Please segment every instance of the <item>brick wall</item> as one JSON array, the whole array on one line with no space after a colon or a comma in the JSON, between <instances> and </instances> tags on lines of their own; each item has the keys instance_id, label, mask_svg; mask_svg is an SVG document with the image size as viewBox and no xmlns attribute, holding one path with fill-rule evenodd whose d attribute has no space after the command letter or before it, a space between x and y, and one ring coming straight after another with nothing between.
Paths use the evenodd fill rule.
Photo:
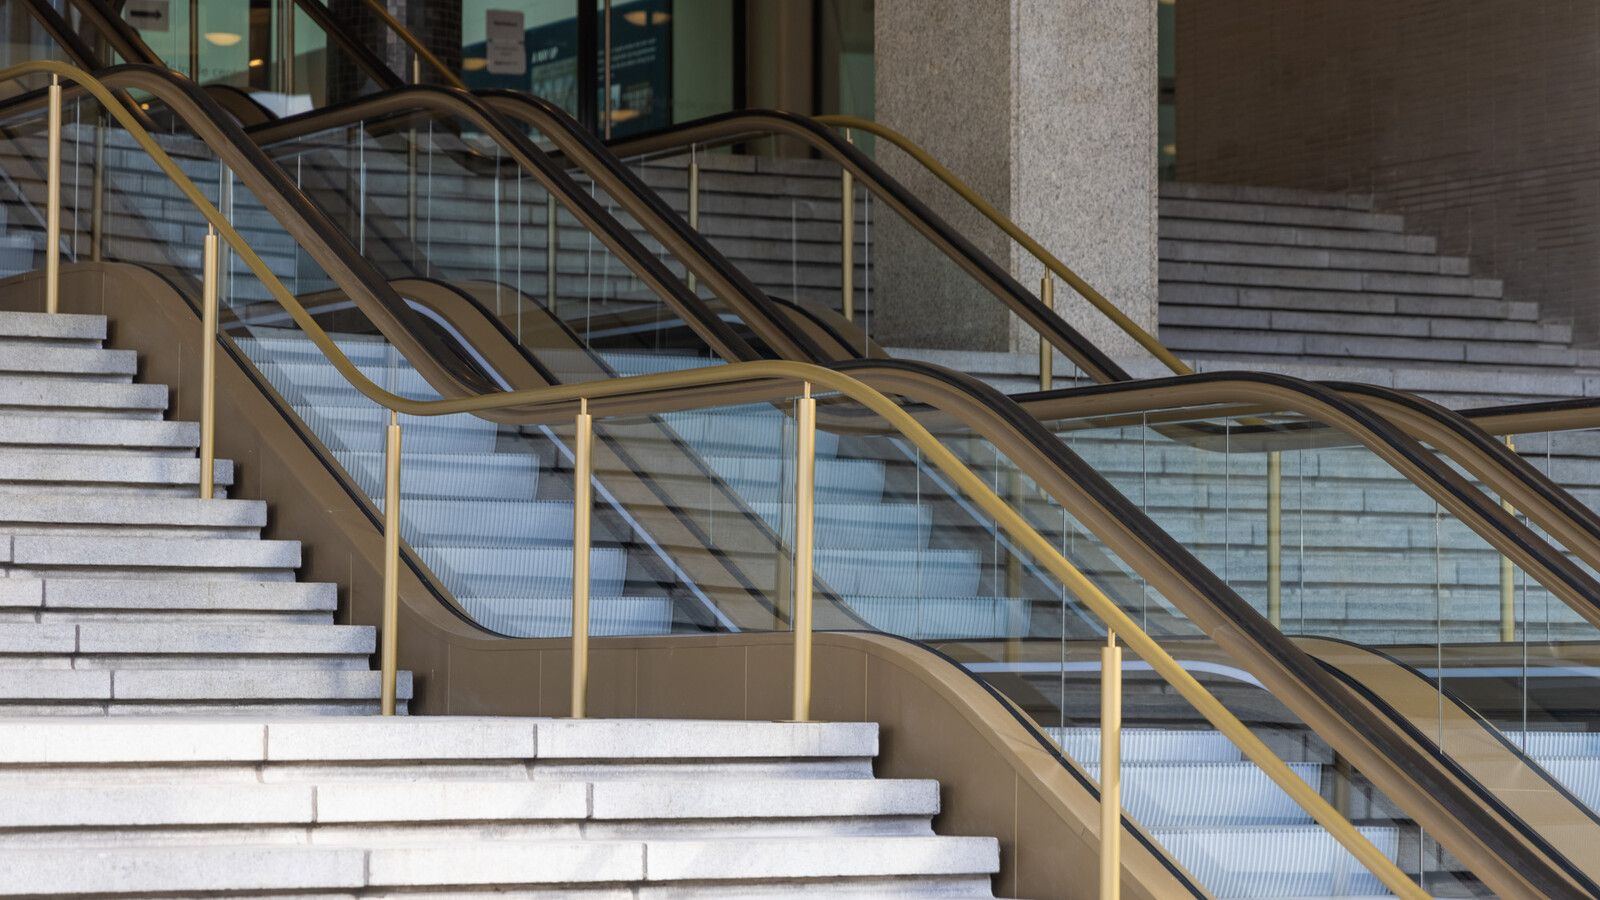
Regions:
<instances>
[{"instance_id":1,"label":"brick wall","mask_svg":"<svg viewBox=\"0 0 1600 900\"><path fill-rule=\"evenodd\" d=\"M1538 301L1547 320L1573 322L1582 343L1600 343L1600 3L1586 0L1177 0L1177 173L1180 180L1373 193L1380 208L1406 214L1409 230L1438 235L1441 253L1471 257L1474 273L1506 279L1508 299Z\"/></svg>"}]
</instances>

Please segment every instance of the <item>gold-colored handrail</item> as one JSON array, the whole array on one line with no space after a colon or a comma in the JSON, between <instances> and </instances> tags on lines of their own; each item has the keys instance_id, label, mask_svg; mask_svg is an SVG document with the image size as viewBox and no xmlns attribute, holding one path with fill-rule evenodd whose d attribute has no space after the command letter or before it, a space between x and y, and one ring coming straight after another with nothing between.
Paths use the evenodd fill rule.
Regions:
<instances>
[{"instance_id":1,"label":"gold-colored handrail","mask_svg":"<svg viewBox=\"0 0 1600 900\"><path fill-rule=\"evenodd\" d=\"M942 181L1070 286L1081 296L1126 333L1142 347L1176 374L1193 374L1193 370L1094 288L926 151L906 137L893 129L869 119L845 115L823 115L814 117L819 122L832 127L865 131L893 143Z\"/></svg>"},{"instance_id":2,"label":"gold-colored handrail","mask_svg":"<svg viewBox=\"0 0 1600 900\"><path fill-rule=\"evenodd\" d=\"M785 361L763 361L437 400L412 400L387 391L363 375L220 212L98 79L69 65L41 59L0 70L0 83L34 73L48 73L76 82L99 100L244 262L332 364L360 393L394 413L429 416L538 407L640 395L657 395L703 387L747 385L760 382L801 385L808 398L814 387L843 395L875 413L910 442L1022 548L1100 617L1110 632L1118 636L1395 895L1410 900L1426 900L1430 896L1304 780L1299 777L1215 697L1017 512L905 409L884 394L849 375L810 364ZM386 504L386 556L398 552L398 422L391 416ZM391 584L385 586L386 647L395 641L392 607L397 604ZM384 681L390 685L396 653L384 651ZM386 580L395 577L394 566L385 565ZM715 405L716 399L708 396L702 405Z\"/></svg>"}]
</instances>

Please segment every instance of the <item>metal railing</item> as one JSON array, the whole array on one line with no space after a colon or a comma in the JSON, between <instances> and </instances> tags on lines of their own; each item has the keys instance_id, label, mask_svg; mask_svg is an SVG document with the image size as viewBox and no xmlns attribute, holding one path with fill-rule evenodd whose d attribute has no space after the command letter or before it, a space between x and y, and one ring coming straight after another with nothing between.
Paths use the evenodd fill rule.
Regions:
<instances>
[{"instance_id":1,"label":"metal railing","mask_svg":"<svg viewBox=\"0 0 1600 900\"><path fill-rule=\"evenodd\" d=\"M40 72L52 75L58 111L60 78L73 81L97 98L208 222L214 235L207 240L208 310L214 301L216 237L229 246L335 368L356 390L390 412L385 445L383 627L381 656L383 713L393 715L398 664L398 574L401 470L399 414L430 416L515 409L530 419L575 407L580 436L591 430L591 403L612 400L621 408L647 397L661 409L675 392L688 400L671 408L708 408L724 402L715 393L695 389L765 386L776 396L800 395L795 533L796 600L791 620L795 643L793 719L810 720L810 611L813 517L812 477L816 427L814 390L845 396L879 416L992 519L1016 543L1105 623L1109 642L1103 679L1109 712L1104 722L1102 818L1102 897L1116 898L1120 878L1119 835L1122 816L1118 790L1120 684L1119 637L1394 894L1412 900L1430 896L1312 787L1302 779L1135 622L909 412L885 394L847 374L806 363L762 361L593 382L435 400L411 400L383 389L361 372L232 225L99 80L62 62L36 61L0 70L0 83ZM574 535L573 714L582 716L587 682L586 623L580 624L578 603L587 597L588 528ZM592 477L592 453L582 453L575 474L575 525L591 513L582 500ZM206 346L217 342L214 312L204 315ZM59 165L59 123L50 131L51 157ZM214 351L202 376L210 388L215 379ZM213 416L207 415L204 427L214 428ZM213 476L202 468L201 483Z\"/></svg>"}]
</instances>

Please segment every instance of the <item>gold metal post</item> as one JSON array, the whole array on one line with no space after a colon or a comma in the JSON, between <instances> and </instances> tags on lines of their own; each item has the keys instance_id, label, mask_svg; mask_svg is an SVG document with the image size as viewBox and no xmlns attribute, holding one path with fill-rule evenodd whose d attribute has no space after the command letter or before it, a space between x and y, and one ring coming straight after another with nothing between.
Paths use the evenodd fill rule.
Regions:
<instances>
[{"instance_id":1,"label":"gold metal post","mask_svg":"<svg viewBox=\"0 0 1600 900\"><path fill-rule=\"evenodd\" d=\"M853 172L844 168L841 179L841 242L842 314L847 321L853 321L854 297L853 285L854 203ZM846 138L850 141L850 131L846 130Z\"/></svg>"},{"instance_id":2,"label":"gold metal post","mask_svg":"<svg viewBox=\"0 0 1600 900\"><path fill-rule=\"evenodd\" d=\"M1511 642L1515 640L1516 628L1514 578L1514 568L1511 560L1503 554L1500 559L1500 642ZM1515 515L1515 510L1509 502L1502 498L1501 505L1508 514ZM1506 436L1505 441L1507 448L1515 452L1515 446L1510 436Z\"/></svg>"},{"instance_id":3,"label":"gold metal post","mask_svg":"<svg viewBox=\"0 0 1600 900\"><path fill-rule=\"evenodd\" d=\"M592 441L592 417L587 413L587 399L580 401L580 411L576 418L576 431L574 445L574 515L573 564L571 717L583 718L586 714L590 609L590 580Z\"/></svg>"},{"instance_id":4,"label":"gold metal post","mask_svg":"<svg viewBox=\"0 0 1600 900\"><path fill-rule=\"evenodd\" d=\"M1269 451L1267 462L1267 616L1274 626L1281 626L1281 568L1282 546L1281 523L1281 451Z\"/></svg>"},{"instance_id":5,"label":"gold metal post","mask_svg":"<svg viewBox=\"0 0 1600 900\"><path fill-rule=\"evenodd\" d=\"M1107 644L1102 650L1101 743L1101 774L1100 781L1101 807L1100 900L1120 900L1120 752L1122 652L1116 641L1116 632L1108 630Z\"/></svg>"},{"instance_id":6,"label":"gold metal post","mask_svg":"<svg viewBox=\"0 0 1600 900\"><path fill-rule=\"evenodd\" d=\"M104 205L105 187L105 134L108 124L106 116L102 114L97 118L95 148L95 160L92 185L91 237L90 257L92 261L99 262L103 257Z\"/></svg>"},{"instance_id":7,"label":"gold metal post","mask_svg":"<svg viewBox=\"0 0 1600 900\"><path fill-rule=\"evenodd\" d=\"M196 82L200 82L199 56L200 52L200 34L199 13L200 5L199 0L190 0L188 29L190 62L189 77Z\"/></svg>"},{"instance_id":8,"label":"gold metal post","mask_svg":"<svg viewBox=\"0 0 1600 900\"><path fill-rule=\"evenodd\" d=\"M812 674L812 615L814 484L816 402L811 395L811 384L805 382L803 398L799 402L797 421L796 490L795 500L796 518L794 546L794 609L792 618L794 638L793 720L799 722L809 721Z\"/></svg>"},{"instance_id":9,"label":"gold metal post","mask_svg":"<svg viewBox=\"0 0 1600 900\"><path fill-rule=\"evenodd\" d=\"M417 238L418 186L418 167L417 132L413 126L408 132L407 167L407 182L408 188L407 201L408 234L414 248L420 243ZM412 84L421 84L421 58L413 51L412 60Z\"/></svg>"},{"instance_id":10,"label":"gold metal post","mask_svg":"<svg viewBox=\"0 0 1600 900\"><path fill-rule=\"evenodd\" d=\"M699 209L699 190L700 170L694 146L691 146L691 159L689 167L688 196L688 224L691 229L698 231ZM687 286L692 293L697 289L697 279L695 273L689 272L687 278Z\"/></svg>"},{"instance_id":11,"label":"gold metal post","mask_svg":"<svg viewBox=\"0 0 1600 900\"><path fill-rule=\"evenodd\" d=\"M385 471L383 603L381 638L381 713L386 716L395 715L397 676L398 578L400 515L401 432L396 413L391 410L386 443Z\"/></svg>"},{"instance_id":12,"label":"gold metal post","mask_svg":"<svg viewBox=\"0 0 1600 900\"><path fill-rule=\"evenodd\" d=\"M53 74L48 91L48 152L47 175L46 252L46 310L55 314L59 305L60 223L62 100L62 91L58 76Z\"/></svg>"},{"instance_id":13,"label":"gold metal post","mask_svg":"<svg viewBox=\"0 0 1600 900\"><path fill-rule=\"evenodd\" d=\"M1054 348L1041 331L1039 335L1039 382L1041 391L1053 390L1053 358ZM1053 295L1053 279L1048 270L1042 279L1040 299L1046 308L1053 310L1054 306Z\"/></svg>"},{"instance_id":14,"label":"gold metal post","mask_svg":"<svg viewBox=\"0 0 1600 900\"><path fill-rule=\"evenodd\" d=\"M208 233L204 239L202 313L203 324L200 444L199 457L199 487L201 499L212 499L214 494L215 440L215 357L218 304L218 238L213 228L208 227Z\"/></svg>"},{"instance_id":15,"label":"gold metal post","mask_svg":"<svg viewBox=\"0 0 1600 900\"><path fill-rule=\"evenodd\" d=\"M547 277L546 306L552 313L556 310L557 296L558 213L557 203L554 194L550 192L547 196L547 248L546 258Z\"/></svg>"}]
</instances>

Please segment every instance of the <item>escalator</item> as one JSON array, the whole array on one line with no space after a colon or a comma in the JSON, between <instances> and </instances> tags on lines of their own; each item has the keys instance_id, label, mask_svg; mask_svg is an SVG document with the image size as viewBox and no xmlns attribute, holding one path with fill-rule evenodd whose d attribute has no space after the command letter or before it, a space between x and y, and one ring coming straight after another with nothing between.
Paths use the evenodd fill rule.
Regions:
<instances>
[{"instance_id":1,"label":"escalator","mask_svg":"<svg viewBox=\"0 0 1600 900\"><path fill-rule=\"evenodd\" d=\"M950 633L940 634L936 631L916 632L916 623L906 630L930 639L997 639L1009 632L1014 633L1020 630L1004 623L1028 622L1028 629L1020 638L1036 638L1035 623L1050 621L1038 607L1044 602L1036 598L1019 597L1012 587L1030 586L1041 577L1026 564L1014 562L1018 555L999 545L992 528L968 525L935 536L933 522L960 522L959 503L942 495L949 491L930 481L924 482L925 468L914 459L907 461L902 448L872 446L880 435L873 435L869 426L859 442L840 439L847 461L878 462L882 475L862 475L860 466L853 467L855 474L839 476L836 518L843 526L860 525L867 520L855 508L874 500L881 501L887 497L912 498L902 509L883 512L884 521L870 530L882 535L887 546L861 548L862 537L844 527L830 541L844 546L823 548L824 552L833 549L845 551L838 558L847 562L856 554L854 567L842 563L831 580L825 572L821 577L858 612L877 602L882 615L917 618L926 612L931 624L937 623L940 628L951 626ZM686 417L674 424L668 419L669 427L707 461L718 460L712 467L746 509L736 509L735 522L749 522L751 513L771 527L774 517L781 528L782 516L770 515L772 507L760 504L783 504L783 498L759 492L781 484L786 480L771 473L775 464L781 473L782 461L734 462L756 458L749 454L764 447L771 458L771 441L755 437L764 430L779 430L788 417L771 411L771 406L753 410L747 406L744 410L735 412L727 419L713 420L706 416ZM965 631L954 631L958 619L935 609L923 610L914 601L927 594L915 580L926 569L962 589L951 592L956 600L964 601L963 610L976 606L971 600L984 594L986 587L990 602L988 623L980 626L960 625ZM626 351L616 348L594 348L613 370L622 371L644 365L666 366L661 354L626 356ZM1010 467L997 461L1007 454L996 454L966 434L954 434L945 438L952 446L964 441L971 444L969 464L975 464L989 451L996 459L990 463L996 483L1011 480ZM297 372L300 383L288 376L281 383L300 391L303 406L315 403L315 380L309 373ZM387 350L377 350L379 356L371 361L375 371L389 369L384 374L395 379L397 385L409 377L401 365L381 365ZM1072 634L1079 639L1093 639L1092 629L1087 633L1068 629L1069 616L1063 613L1055 617L1055 625L1045 624L1039 631L1055 628L1060 635ZM1114 572L1115 565L1103 562L1106 579L1135 583L1141 578L1150 582L1149 574ZM1066 543L1089 540L1089 528L1058 526L1056 530ZM1223 418L1229 422L1240 416L1260 416L1262 410L1233 408ZM584 320L590 329L581 333L591 348L598 332L591 317ZM627 320L634 310L614 309L602 311L612 315L612 322ZM910 379L915 368L906 367L896 371L891 370L885 378ZM981 542L987 533L992 547L987 555L970 549L972 544ZM356 343L361 331L368 331L366 343L371 343L370 330L385 330L364 325L351 330L351 341ZM241 321L256 322L244 301L248 296L236 295L240 299ZM709 361L715 354L690 353L682 355L684 360ZM921 502L925 492L928 497L939 496L945 510ZM289 339L261 330L256 340ZM1021 474L1021 482L1040 481L1037 471ZM263 366L294 364L281 359L263 359ZM1163 611L1170 624L1178 620L1176 613L1170 609ZM251 329L282 328L264 323L244 326ZM495 281L493 291L497 298L505 284ZM658 430L660 423L650 421L641 427ZM1058 592L1030 590L1031 594L1048 596ZM834 417L847 421L851 416L840 410ZM1068 671L1064 664L1058 667L1057 678L1062 677ZM1063 639L1052 644L1065 655ZM908 563L913 571L909 581L903 572ZM769 425L749 424L744 420L759 421L765 419ZM342 452L359 453L359 449L344 448ZM350 311L329 311L329 317ZM417 354L413 351L403 354L408 360ZM1291 422L1281 430L1294 432ZM985 402L1002 402L984 395ZM520 301L525 294L519 291L514 298ZM714 511L714 504L707 503L707 512ZM1116 556L1102 552L1102 560ZM1056 516L1066 516L1057 505ZM736 427L729 427L729 421L741 423ZM1005 663L1003 648L997 653ZM827 523L829 517L825 513L820 520ZM295 391L284 388L286 397ZM460 514L440 509L442 514ZM967 573L957 577L956 569ZM1270 415L1282 411L1265 410ZM504 320L505 312L498 312L499 317ZM457 351L456 356L470 355ZM1065 601L1056 601L1064 608Z\"/></svg>"}]
</instances>

